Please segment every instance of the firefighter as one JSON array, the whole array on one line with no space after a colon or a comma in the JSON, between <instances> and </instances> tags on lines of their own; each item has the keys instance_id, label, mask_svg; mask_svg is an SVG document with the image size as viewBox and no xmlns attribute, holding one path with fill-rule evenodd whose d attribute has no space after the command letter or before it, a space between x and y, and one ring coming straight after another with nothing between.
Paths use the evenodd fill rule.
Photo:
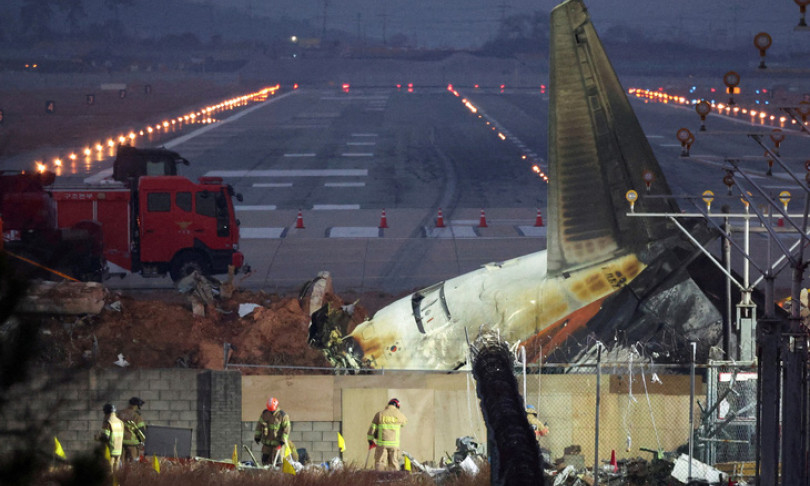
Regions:
<instances>
[{"instance_id":1,"label":"firefighter","mask_svg":"<svg viewBox=\"0 0 810 486\"><path fill-rule=\"evenodd\" d=\"M145 441L145 437L146 425L140 413L141 407L146 403L138 397L132 397L129 401L129 406L118 414L118 418L124 423L124 431L123 446L124 448L123 461L135 461L139 460L141 451Z\"/></svg>"},{"instance_id":2,"label":"firefighter","mask_svg":"<svg viewBox=\"0 0 810 486\"><path fill-rule=\"evenodd\" d=\"M376 446L375 457L375 471L399 470L400 432L401 428L407 423L407 418L400 410L400 401L393 397L388 403L385 409L375 414L367 434L367 439L371 448Z\"/></svg>"},{"instance_id":3,"label":"firefighter","mask_svg":"<svg viewBox=\"0 0 810 486\"><path fill-rule=\"evenodd\" d=\"M282 449L286 444L292 449L288 439L291 431L291 426L289 417L283 410L279 409L279 401L274 397L270 397L267 401L265 410L263 410L257 423L254 433L254 439L256 443L262 443L262 465L267 465L275 462L276 456L283 452Z\"/></svg>"},{"instance_id":4,"label":"firefighter","mask_svg":"<svg viewBox=\"0 0 810 486\"><path fill-rule=\"evenodd\" d=\"M533 405L527 405L526 407L527 419L529 423L535 434L535 438L539 441L540 437L547 435L549 431L547 424L539 420L537 411Z\"/></svg>"},{"instance_id":5,"label":"firefighter","mask_svg":"<svg viewBox=\"0 0 810 486\"><path fill-rule=\"evenodd\" d=\"M102 442L109 452L110 458L110 468L114 474L119 468L123 445L124 428L123 422L116 416L116 409L114 405L108 403L103 406L103 411L105 415L101 431L96 435L96 439Z\"/></svg>"}]
</instances>

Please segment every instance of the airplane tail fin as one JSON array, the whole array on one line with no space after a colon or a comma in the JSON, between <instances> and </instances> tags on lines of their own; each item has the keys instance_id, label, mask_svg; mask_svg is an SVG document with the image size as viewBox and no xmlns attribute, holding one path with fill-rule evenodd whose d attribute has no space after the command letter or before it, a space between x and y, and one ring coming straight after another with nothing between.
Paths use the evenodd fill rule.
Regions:
<instances>
[{"instance_id":1,"label":"airplane tail fin","mask_svg":"<svg viewBox=\"0 0 810 486\"><path fill-rule=\"evenodd\" d=\"M677 204L670 198L652 197L672 194L665 178L598 37L582 0L568 0L553 9L551 16L550 62L549 142L550 184L549 191L548 274L558 274L624 254L641 250L649 243L672 234L676 230L665 218L628 218L629 204L624 197L629 189L635 190L641 196L635 204L636 211L655 212L678 212Z\"/></svg>"}]
</instances>

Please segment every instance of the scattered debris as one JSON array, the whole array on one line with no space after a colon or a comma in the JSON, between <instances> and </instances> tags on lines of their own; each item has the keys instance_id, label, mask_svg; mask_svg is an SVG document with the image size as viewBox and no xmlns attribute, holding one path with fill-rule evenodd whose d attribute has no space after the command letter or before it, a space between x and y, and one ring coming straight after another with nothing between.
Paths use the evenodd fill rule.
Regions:
<instances>
[{"instance_id":1,"label":"scattered debris","mask_svg":"<svg viewBox=\"0 0 810 486\"><path fill-rule=\"evenodd\" d=\"M239 305L238 314L240 318L245 317L253 312L257 307L262 307L258 304L252 303L241 303Z\"/></svg>"},{"instance_id":2,"label":"scattered debris","mask_svg":"<svg viewBox=\"0 0 810 486\"><path fill-rule=\"evenodd\" d=\"M114 362L114 364L120 367L125 368L123 367L127 367L131 364L126 360L124 359L124 355L120 353L118 355L118 360Z\"/></svg>"}]
</instances>

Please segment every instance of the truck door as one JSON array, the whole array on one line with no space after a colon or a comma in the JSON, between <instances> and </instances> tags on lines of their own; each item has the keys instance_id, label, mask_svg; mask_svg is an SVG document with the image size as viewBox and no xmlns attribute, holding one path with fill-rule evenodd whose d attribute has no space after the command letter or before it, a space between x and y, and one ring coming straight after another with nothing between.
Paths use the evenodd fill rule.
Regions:
<instances>
[{"instance_id":1,"label":"truck door","mask_svg":"<svg viewBox=\"0 0 810 486\"><path fill-rule=\"evenodd\" d=\"M194 238L192 225L194 218L192 207L192 192L176 192L169 190L149 190L142 191L139 197L140 210L140 258L142 262L169 262L179 249L192 247Z\"/></svg>"}]
</instances>

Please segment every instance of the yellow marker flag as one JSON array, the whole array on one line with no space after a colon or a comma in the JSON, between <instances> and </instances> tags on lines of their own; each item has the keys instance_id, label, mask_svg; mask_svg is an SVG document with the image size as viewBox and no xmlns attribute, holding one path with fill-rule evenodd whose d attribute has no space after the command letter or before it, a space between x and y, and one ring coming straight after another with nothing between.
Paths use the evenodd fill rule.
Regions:
<instances>
[{"instance_id":1,"label":"yellow marker flag","mask_svg":"<svg viewBox=\"0 0 810 486\"><path fill-rule=\"evenodd\" d=\"M408 456L403 456L404 458L404 469L407 471L411 472L411 462Z\"/></svg>"},{"instance_id":2,"label":"yellow marker flag","mask_svg":"<svg viewBox=\"0 0 810 486\"><path fill-rule=\"evenodd\" d=\"M56 437L54 435L54 454L59 457L63 459L66 459L66 455L60 443Z\"/></svg>"},{"instance_id":3,"label":"yellow marker flag","mask_svg":"<svg viewBox=\"0 0 810 486\"><path fill-rule=\"evenodd\" d=\"M155 471L159 474L160 472L160 465L158 459L156 455L153 455L153 467Z\"/></svg>"},{"instance_id":4,"label":"yellow marker flag","mask_svg":"<svg viewBox=\"0 0 810 486\"><path fill-rule=\"evenodd\" d=\"M232 462L234 465L238 465L239 464L238 457L237 446L235 443L232 457Z\"/></svg>"},{"instance_id":5,"label":"yellow marker flag","mask_svg":"<svg viewBox=\"0 0 810 486\"><path fill-rule=\"evenodd\" d=\"M283 455L284 457L288 457L292 454L291 453L289 446L287 442L284 443L284 448Z\"/></svg>"},{"instance_id":6,"label":"yellow marker flag","mask_svg":"<svg viewBox=\"0 0 810 486\"><path fill-rule=\"evenodd\" d=\"M344 452L345 450L345 442L343 436L338 431L337 436L337 440L338 448L340 452Z\"/></svg>"},{"instance_id":7,"label":"yellow marker flag","mask_svg":"<svg viewBox=\"0 0 810 486\"><path fill-rule=\"evenodd\" d=\"M286 455L283 459L282 470L283 473L288 474L295 475L296 473L295 469L292 464L291 464L287 458L287 456Z\"/></svg>"}]
</instances>

